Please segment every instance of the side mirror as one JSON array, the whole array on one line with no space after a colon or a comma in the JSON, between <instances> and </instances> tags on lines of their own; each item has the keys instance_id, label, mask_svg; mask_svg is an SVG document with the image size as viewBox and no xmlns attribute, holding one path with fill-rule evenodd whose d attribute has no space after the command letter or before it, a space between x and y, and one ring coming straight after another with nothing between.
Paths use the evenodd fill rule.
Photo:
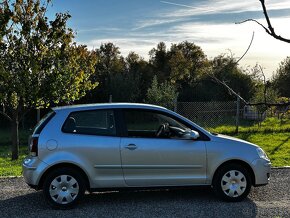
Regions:
<instances>
[{"instance_id":1,"label":"side mirror","mask_svg":"<svg viewBox=\"0 0 290 218\"><path fill-rule=\"evenodd\" d=\"M185 132L184 137L186 138L195 140L199 138L200 136L198 132L193 130L189 130Z\"/></svg>"}]
</instances>

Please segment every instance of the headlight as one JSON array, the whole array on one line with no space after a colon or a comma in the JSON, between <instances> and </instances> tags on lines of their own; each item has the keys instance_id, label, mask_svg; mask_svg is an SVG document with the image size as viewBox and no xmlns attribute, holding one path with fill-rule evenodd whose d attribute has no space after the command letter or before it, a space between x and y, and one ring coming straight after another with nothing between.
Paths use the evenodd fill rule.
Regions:
<instances>
[{"instance_id":1,"label":"headlight","mask_svg":"<svg viewBox=\"0 0 290 218\"><path fill-rule=\"evenodd\" d=\"M256 149L258 154L260 158L264 159L269 160L268 156L267 155L264 151L263 149L259 148Z\"/></svg>"}]
</instances>

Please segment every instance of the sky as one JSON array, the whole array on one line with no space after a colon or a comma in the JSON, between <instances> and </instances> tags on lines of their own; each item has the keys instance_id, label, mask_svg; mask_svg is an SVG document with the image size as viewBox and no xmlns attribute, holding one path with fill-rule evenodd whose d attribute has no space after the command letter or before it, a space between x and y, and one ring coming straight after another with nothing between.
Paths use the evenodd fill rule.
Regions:
<instances>
[{"instance_id":1,"label":"sky","mask_svg":"<svg viewBox=\"0 0 290 218\"><path fill-rule=\"evenodd\" d=\"M69 12L72 16L68 24L76 33L76 42L80 44L85 44L91 49L97 48L103 43L112 42L119 47L122 55L126 56L130 51L134 51L145 59L149 58L148 53L153 48L161 41L165 42L168 48L174 43L179 43L186 40L192 42L201 47L209 59L221 54L231 54L238 58L243 54L249 45L254 31L254 39L251 47L247 54L238 64L245 69L249 69L259 63L264 69L265 74L269 79L278 67L280 62L290 55L290 44L276 40L267 34L260 26L253 22L248 22L241 24L234 24L250 18L257 20L263 24L266 25L260 2L256 0L231 1L227 0L170 0L166 1L154 0L54 0L52 6L48 10L48 17L53 18L56 12ZM282 36L290 38L290 0L265 0L271 20L277 34Z\"/></svg>"}]
</instances>

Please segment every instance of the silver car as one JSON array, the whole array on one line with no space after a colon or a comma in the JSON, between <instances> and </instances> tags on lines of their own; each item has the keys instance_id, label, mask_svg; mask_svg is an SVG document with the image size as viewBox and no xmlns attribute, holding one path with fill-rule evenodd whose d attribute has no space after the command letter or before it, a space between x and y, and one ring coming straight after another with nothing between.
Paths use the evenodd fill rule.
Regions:
<instances>
[{"instance_id":1,"label":"silver car","mask_svg":"<svg viewBox=\"0 0 290 218\"><path fill-rule=\"evenodd\" d=\"M31 137L30 148L30 154L23 162L23 173L26 183L36 189L43 189L43 193L50 204L59 208L69 208L75 205L82 197L87 189L90 192L96 191L129 188L142 188L184 186L211 186L216 194L225 201L240 201L248 195L252 186L266 185L269 181L271 164L265 152L258 146L248 142L227 136L210 133L189 120L174 112L162 107L143 104L111 103L109 104L102 104L80 105L54 108L37 125Z\"/></svg>"}]
</instances>

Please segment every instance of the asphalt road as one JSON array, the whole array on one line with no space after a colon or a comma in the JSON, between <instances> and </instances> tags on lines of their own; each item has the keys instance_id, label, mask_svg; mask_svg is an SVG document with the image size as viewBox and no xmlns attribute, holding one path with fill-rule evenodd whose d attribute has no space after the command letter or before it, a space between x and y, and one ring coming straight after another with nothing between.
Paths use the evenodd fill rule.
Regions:
<instances>
[{"instance_id":1,"label":"asphalt road","mask_svg":"<svg viewBox=\"0 0 290 218\"><path fill-rule=\"evenodd\" d=\"M68 217L72 218L77 217L148 217L222 217L290 217L290 169L273 169L270 183L266 186L262 187L253 188L248 198L244 201L237 203L229 203L223 202L216 198L210 188L201 188L170 190L123 192L111 192L90 194L86 194L83 201L76 208L69 210L55 210L49 207L44 200L42 192L31 189L26 185L22 178L10 178L0 179L0 217Z\"/></svg>"}]
</instances>

